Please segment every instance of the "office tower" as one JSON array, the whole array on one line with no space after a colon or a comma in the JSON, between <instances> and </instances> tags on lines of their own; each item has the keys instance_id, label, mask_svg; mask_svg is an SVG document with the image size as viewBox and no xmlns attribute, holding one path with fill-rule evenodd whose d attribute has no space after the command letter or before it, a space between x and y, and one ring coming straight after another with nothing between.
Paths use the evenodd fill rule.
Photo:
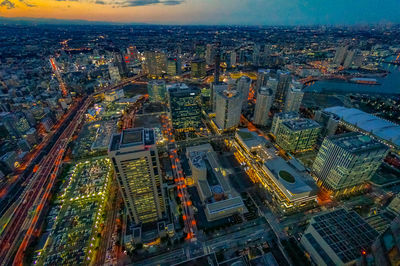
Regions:
<instances>
[{"instance_id":1,"label":"office tower","mask_svg":"<svg viewBox=\"0 0 400 266\"><path fill-rule=\"evenodd\" d=\"M186 85L177 83L168 88L169 96L169 100L172 123L173 129L179 132L186 131L193 131L200 128L202 124L201 119L200 91L200 90L196 88L190 88Z\"/></svg>"},{"instance_id":2,"label":"office tower","mask_svg":"<svg viewBox=\"0 0 400 266\"><path fill-rule=\"evenodd\" d=\"M150 82L149 80L147 87L149 96L149 100L152 102L166 102L166 84L164 80L151 80Z\"/></svg>"},{"instance_id":3,"label":"office tower","mask_svg":"<svg viewBox=\"0 0 400 266\"><path fill-rule=\"evenodd\" d=\"M253 122L257 125L266 126L269 118L269 112L273 102L274 96L273 91L270 89L265 87L261 87L258 92L257 94L256 103Z\"/></svg>"},{"instance_id":4,"label":"office tower","mask_svg":"<svg viewBox=\"0 0 400 266\"><path fill-rule=\"evenodd\" d=\"M145 72L150 76L155 77L159 77L166 73L167 67L166 68L167 59L166 55L162 52L158 51L145 51L144 54L145 59L144 68Z\"/></svg>"},{"instance_id":5,"label":"office tower","mask_svg":"<svg viewBox=\"0 0 400 266\"><path fill-rule=\"evenodd\" d=\"M111 138L108 153L114 167L120 192L123 198L127 212L129 218L137 224L144 223L154 222L162 218L165 211L165 207L160 166L155 141L155 135L153 129L137 128L124 130L119 134L114 134Z\"/></svg>"},{"instance_id":6,"label":"office tower","mask_svg":"<svg viewBox=\"0 0 400 266\"><path fill-rule=\"evenodd\" d=\"M117 67L113 64L109 63L111 64L108 64L108 69L110 78L112 83L116 83L120 81L121 79L120 73L119 72L118 67Z\"/></svg>"},{"instance_id":7,"label":"office tower","mask_svg":"<svg viewBox=\"0 0 400 266\"><path fill-rule=\"evenodd\" d=\"M277 76L278 82L277 89L275 97L275 101L278 108L282 110L282 107L285 102L288 91L292 80L290 72L281 70L277 70Z\"/></svg>"},{"instance_id":8,"label":"office tower","mask_svg":"<svg viewBox=\"0 0 400 266\"><path fill-rule=\"evenodd\" d=\"M272 72L268 69L259 69L257 75L256 90L258 91L261 87L265 87L266 86L271 73Z\"/></svg>"},{"instance_id":9,"label":"office tower","mask_svg":"<svg viewBox=\"0 0 400 266\"><path fill-rule=\"evenodd\" d=\"M285 101L284 108L283 107L284 112L289 112L293 111L298 112L300 108L304 93L301 89L294 86L292 86L288 91Z\"/></svg>"},{"instance_id":10,"label":"office tower","mask_svg":"<svg viewBox=\"0 0 400 266\"><path fill-rule=\"evenodd\" d=\"M301 238L301 243L304 248L311 257L313 264L322 266L339 265L362 265L361 257L369 252L371 246L378 235L376 231L354 211L348 211L344 209L338 209L313 217L308 227Z\"/></svg>"},{"instance_id":11,"label":"office tower","mask_svg":"<svg viewBox=\"0 0 400 266\"><path fill-rule=\"evenodd\" d=\"M123 54L122 56L121 52L116 52L112 55L114 55L114 63L118 69L120 75L122 76L126 76L127 72L128 74L128 69L127 64L125 59L124 61Z\"/></svg>"},{"instance_id":12,"label":"office tower","mask_svg":"<svg viewBox=\"0 0 400 266\"><path fill-rule=\"evenodd\" d=\"M372 177L386 155L388 150L386 146L368 136L354 132L326 137L324 140L312 167L312 171L318 179L318 183L329 190L336 191L353 188L356 186L361 185Z\"/></svg>"},{"instance_id":13,"label":"office tower","mask_svg":"<svg viewBox=\"0 0 400 266\"><path fill-rule=\"evenodd\" d=\"M237 80L236 89L241 93L242 97L242 109L246 108L247 106L248 99L250 87L252 82L250 78L246 76L242 76Z\"/></svg>"},{"instance_id":14,"label":"office tower","mask_svg":"<svg viewBox=\"0 0 400 266\"><path fill-rule=\"evenodd\" d=\"M242 96L238 91L234 90L226 90L217 93L216 102L216 117L215 121L220 130L228 130L236 127L239 125L242 105Z\"/></svg>"},{"instance_id":15,"label":"office tower","mask_svg":"<svg viewBox=\"0 0 400 266\"><path fill-rule=\"evenodd\" d=\"M215 49L213 45L211 44L207 44L206 48L205 57L206 63L207 65L211 65L214 64L215 53Z\"/></svg>"},{"instance_id":16,"label":"office tower","mask_svg":"<svg viewBox=\"0 0 400 266\"><path fill-rule=\"evenodd\" d=\"M293 120L298 119L300 118L299 113L295 112L282 112L280 113L276 113L273 118L271 129L271 133L276 136L278 131L278 129L281 123L285 121Z\"/></svg>"},{"instance_id":17,"label":"office tower","mask_svg":"<svg viewBox=\"0 0 400 266\"><path fill-rule=\"evenodd\" d=\"M224 90L228 90L228 84L224 83L225 82L220 82L217 84L213 82L210 86L211 94L210 100L211 108L212 112L215 113L216 111L216 103L217 95L219 92L223 92Z\"/></svg>"},{"instance_id":18,"label":"office tower","mask_svg":"<svg viewBox=\"0 0 400 266\"><path fill-rule=\"evenodd\" d=\"M322 137L330 136L334 135L337 129L339 122L340 118L336 115L327 111L319 110L315 112L314 120L319 123L322 127L321 134Z\"/></svg>"},{"instance_id":19,"label":"office tower","mask_svg":"<svg viewBox=\"0 0 400 266\"><path fill-rule=\"evenodd\" d=\"M252 55L252 62L253 66L257 66L261 65L259 63L260 51L261 47L258 45L254 45Z\"/></svg>"},{"instance_id":20,"label":"office tower","mask_svg":"<svg viewBox=\"0 0 400 266\"><path fill-rule=\"evenodd\" d=\"M282 122L279 126L277 130L276 141L278 145L288 152L292 152L296 153L312 149L316 142L319 134L321 130L321 126L316 122L310 119L296 119Z\"/></svg>"},{"instance_id":21,"label":"office tower","mask_svg":"<svg viewBox=\"0 0 400 266\"><path fill-rule=\"evenodd\" d=\"M338 47L336 51L335 56L333 60L334 63L338 65L342 65L346 57L348 46L340 46L342 47Z\"/></svg>"},{"instance_id":22,"label":"office tower","mask_svg":"<svg viewBox=\"0 0 400 266\"><path fill-rule=\"evenodd\" d=\"M193 59L191 63L191 77L194 78L201 78L205 77L206 73L206 63L204 59Z\"/></svg>"},{"instance_id":23,"label":"office tower","mask_svg":"<svg viewBox=\"0 0 400 266\"><path fill-rule=\"evenodd\" d=\"M172 76L176 76L178 72L178 59L175 57L169 57L167 61L167 75Z\"/></svg>"}]
</instances>

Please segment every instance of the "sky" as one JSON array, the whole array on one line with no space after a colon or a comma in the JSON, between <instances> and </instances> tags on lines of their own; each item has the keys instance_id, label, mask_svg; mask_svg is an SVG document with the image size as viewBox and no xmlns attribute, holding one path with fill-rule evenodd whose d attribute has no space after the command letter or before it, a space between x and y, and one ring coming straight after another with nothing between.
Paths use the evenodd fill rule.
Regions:
<instances>
[{"instance_id":1,"label":"sky","mask_svg":"<svg viewBox=\"0 0 400 266\"><path fill-rule=\"evenodd\" d=\"M166 24L239 25L280 25L341 24L355 24L400 23L400 0L0 0L0 17L46 18L117 22L130 23L128 22L143 23Z\"/></svg>"}]
</instances>

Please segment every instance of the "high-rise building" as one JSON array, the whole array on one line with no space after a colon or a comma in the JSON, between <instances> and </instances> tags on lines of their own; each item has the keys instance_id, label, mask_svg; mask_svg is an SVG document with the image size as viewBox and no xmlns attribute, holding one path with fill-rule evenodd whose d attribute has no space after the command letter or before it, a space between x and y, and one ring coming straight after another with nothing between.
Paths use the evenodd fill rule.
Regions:
<instances>
[{"instance_id":1,"label":"high-rise building","mask_svg":"<svg viewBox=\"0 0 400 266\"><path fill-rule=\"evenodd\" d=\"M282 106L285 102L286 96L287 94L292 80L290 72L281 70L277 70L277 76L278 82L276 94L275 99L276 105L280 108L278 109L282 109Z\"/></svg>"},{"instance_id":2,"label":"high-rise building","mask_svg":"<svg viewBox=\"0 0 400 266\"><path fill-rule=\"evenodd\" d=\"M346 194L346 189L350 190L370 179L380 165L387 153L388 149L385 145L361 133L352 132L349 133L327 137L324 140L312 167L312 171L318 179L318 183L327 189L333 191L342 191Z\"/></svg>"},{"instance_id":3,"label":"high-rise building","mask_svg":"<svg viewBox=\"0 0 400 266\"><path fill-rule=\"evenodd\" d=\"M145 51L144 54L145 59L144 68L145 72L148 73L149 76L158 77L162 76L167 70L167 59L166 55L162 52L158 51Z\"/></svg>"},{"instance_id":4,"label":"high-rise building","mask_svg":"<svg viewBox=\"0 0 400 266\"><path fill-rule=\"evenodd\" d=\"M201 119L200 89L194 88L190 88L184 84L176 83L178 84L174 84L168 88L169 96L169 102L173 129L179 132L182 131L193 131L200 128L202 124Z\"/></svg>"},{"instance_id":5,"label":"high-rise building","mask_svg":"<svg viewBox=\"0 0 400 266\"><path fill-rule=\"evenodd\" d=\"M316 216L312 218L308 227L301 238L301 244L310 256L315 265L329 266L338 265L363 265L362 261L362 257L368 253L372 244L378 235L378 232L376 231L354 211L348 211L344 209L338 209L333 211L324 213Z\"/></svg>"},{"instance_id":6,"label":"high-rise building","mask_svg":"<svg viewBox=\"0 0 400 266\"><path fill-rule=\"evenodd\" d=\"M191 77L194 78L201 78L205 77L206 73L206 63L204 59L193 59L191 63Z\"/></svg>"},{"instance_id":7,"label":"high-rise building","mask_svg":"<svg viewBox=\"0 0 400 266\"><path fill-rule=\"evenodd\" d=\"M154 222L162 218L165 211L165 207L162 183L161 173L155 140L155 135L153 129L136 128L123 130L121 134L114 134L111 138L108 154L113 164L120 192L123 198L127 212L129 218L137 224L144 223Z\"/></svg>"},{"instance_id":8,"label":"high-rise building","mask_svg":"<svg viewBox=\"0 0 400 266\"><path fill-rule=\"evenodd\" d=\"M342 47L338 47L336 51L335 56L333 60L333 62L337 65L342 65L345 59L347 54L348 46L340 46Z\"/></svg>"},{"instance_id":9,"label":"high-rise building","mask_svg":"<svg viewBox=\"0 0 400 266\"><path fill-rule=\"evenodd\" d=\"M253 122L257 125L266 126L269 118L269 112L273 102L274 96L274 92L270 89L265 87L261 87L258 92L257 94L256 103Z\"/></svg>"},{"instance_id":10,"label":"high-rise building","mask_svg":"<svg viewBox=\"0 0 400 266\"><path fill-rule=\"evenodd\" d=\"M300 108L304 93L300 88L293 86L288 90L285 101L284 108L283 107L284 112L291 112L293 111L298 112Z\"/></svg>"},{"instance_id":11,"label":"high-rise building","mask_svg":"<svg viewBox=\"0 0 400 266\"><path fill-rule=\"evenodd\" d=\"M242 95L243 103L242 107L243 109L247 107L249 92L252 81L251 80L248 76L241 76L237 81L236 88Z\"/></svg>"},{"instance_id":12,"label":"high-rise building","mask_svg":"<svg viewBox=\"0 0 400 266\"><path fill-rule=\"evenodd\" d=\"M211 44L207 44L206 48L205 57L206 63L207 65L211 65L214 64L215 50L214 46Z\"/></svg>"},{"instance_id":13,"label":"high-rise building","mask_svg":"<svg viewBox=\"0 0 400 266\"><path fill-rule=\"evenodd\" d=\"M277 144L281 147L286 151L295 153L304 151L312 149L316 143L321 127L318 123L313 120L309 119L296 119L282 122L279 126L277 131L276 140Z\"/></svg>"},{"instance_id":14,"label":"high-rise building","mask_svg":"<svg viewBox=\"0 0 400 266\"><path fill-rule=\"evenodd\" d=\"M271 73L270 69L259 69L257 75L256 89L257 91L262 87L266 87L267 85L267 83Z\"/></svg>"},{"instance_id":15,"label":"high-rise building","mask_svg":"<svg viewBox=\"0 0 400 266\"><path fill-rule=\"evenodd\" d=\"M176 76L178 72L178 59L175 57L169 57L167 61L167 75L172 76Z\"/></svg>"},{"instance_id":16,"label":"high-rise building","mask_svg":"<svg viewBox=\"0 0 400 266\"><path fill-rule=\"evenodd\" d=\"M322 137L330 136L334 135L337 129L340 119L338 116L332 113L323 110L319 110L315 112L314 120L319 123L322 127L321 134Z\"/></svg>"},{"instance_id":17,"label":"high-rise building","mask_svg":"<svg viewBox=\"0 0 400 266\"><path fill-rule=\"evenodd\" d=\"M271 129L270 131L276 136L278 131L278 129L281 123L285 121L293 120L298 119L300 118L299 113L295 112L282 112L280 113L276 113L273 118Z\"/></svg>"},{"instance_id":18,"label":"high-rise building","mask_svg":"<svg viewBox=\"0 0 400 266\"><path fill-rule=\"evenodd\" d=\"M355 58L356 50L354 49L350 50L349 49L346 55L345 59L343 63L343 67L346 69L350 67L352 64Z\"/></svg>"},{"instance_id":19,"label":"high-rise building","mask_svg":"<svg viewBox=\"0 0 400 266\"><path fill-rule=\"evenodd\" d=\"M228 84L221 82L217 83L213 82L210 86L211 93L210 98L211 109L214 114L216 112L216 108L217 96L218 93L228 89Z\"/></svg>"},{"instance_id":20,"label":"high-rise building","mask_svg":"<svg viewBox=\"0 0 400 266\"><path fill-rule=\"evenodd\" d=\"M238 91L234 90L226 90L217 93L216 102L216 117L215 121L220 130L229 130L234 128L239 125L242 107L242 96Z\"/></svg>"},{"instance_id":21,"label":"high-rise building","mask_svg":"<svg viewBox=\"0 0 400 266\"><path fill-rule=\"evenodd\" d=\"M109 64L108 67L109 75L112 83L116 83L120 81L121 79L120 73L119 72L118 67L113 64Z\"/></svg>"},{"instance_id":22,"label":"high-rise building","mask_svg":"<svg viewBox=\"0 0 400 266\"><path fill-rule=\"evenodd\" d=\"M148 82L147 89L148 87L149 100L152 102L166 102L166 84L164 80L152 80Z\"/></svg>"}]
</instances>

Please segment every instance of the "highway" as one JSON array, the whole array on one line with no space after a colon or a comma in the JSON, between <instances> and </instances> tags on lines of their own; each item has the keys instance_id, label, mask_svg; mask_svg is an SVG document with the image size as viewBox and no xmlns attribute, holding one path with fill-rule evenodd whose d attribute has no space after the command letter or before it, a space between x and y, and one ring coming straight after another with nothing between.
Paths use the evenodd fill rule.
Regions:
<instances>
[{"instance_id":1,"label":"highway","mask_svg":"<svg viewBox=\"0 0 400 266\"><path fill-rule=\"evenodd\" d=\"M0 238L0 265L6 265L10 264L17 265L22 265L26 249L29 245L30 241L40 233L38 229L43 217L41 216L46 212L42 211L47 208L47 204L63 158L68 145L73 135L81 123L88 108L93 103L93 94L83 100L70 123L66 126L45 157L41 160L33 173L26 180L27 185L20 195L14 199L16 204L12 205L13 209L9 210L10 216L5 225ZM110 89L118 89L135 80L144 76L140 75L124 81L119 84L105 88L95 93L100 93Z\"/></svg>"}]
</instances>

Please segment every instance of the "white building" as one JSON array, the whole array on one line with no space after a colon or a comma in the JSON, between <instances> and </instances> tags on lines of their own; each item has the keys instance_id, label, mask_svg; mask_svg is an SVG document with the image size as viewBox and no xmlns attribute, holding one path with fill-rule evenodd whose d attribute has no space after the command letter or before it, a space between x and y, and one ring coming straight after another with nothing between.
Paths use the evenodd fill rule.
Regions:
<instances>
[{"instance_id":1,"label":"white building","mask_svg":"<svg viewBox=\"0 0 400 266\"><path fill-rule=\"evenodd\" d=\"M239 125L242 107L242 96L238 91L234 90L225 90L222 92L217 93L216 106L216 123L220 130L227 130L235 128Z\"/></svg>"}]
</instances>

